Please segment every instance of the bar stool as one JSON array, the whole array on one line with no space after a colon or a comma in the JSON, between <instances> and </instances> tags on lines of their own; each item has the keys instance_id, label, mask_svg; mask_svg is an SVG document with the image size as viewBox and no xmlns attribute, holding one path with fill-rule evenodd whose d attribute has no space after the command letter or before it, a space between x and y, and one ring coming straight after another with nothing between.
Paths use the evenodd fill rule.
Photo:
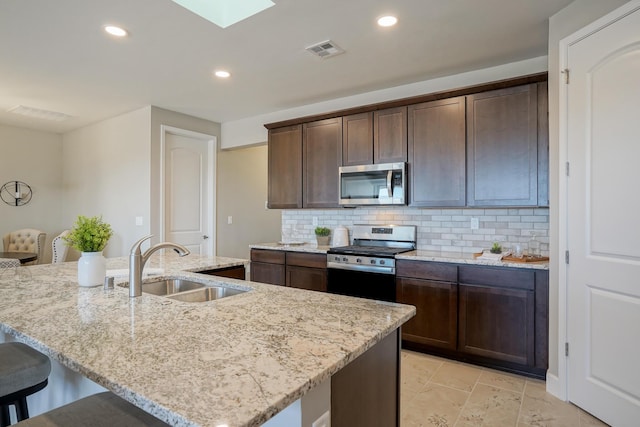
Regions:
<instances>
[{"instance_id":1,"label":"bar stool","mask_svg":"<svg viewBox=\"0 0 640 427\"><path fill-rule=\"evenodd\" d=\"M18 342L0 343L0 426L5 427L10 424L9 406L14 405L18 421L28 419L29 415L26 397L35 393L46 387L51 369L51 364L48 357L26 345Z\"/></svg>"},{"instance_id":2,"label":"bar stool","mask_svg":"<svg viewBox=\"0 0 640 427\"><path fill-rule=\"evenodd\" d=\"M137 427L142 426L165 427L170 426L149 414L110 392L104 392L89 396L35 417L19 422L15 427L66 427L70 426L77 427Z\"/></svg>"}]
</instances>

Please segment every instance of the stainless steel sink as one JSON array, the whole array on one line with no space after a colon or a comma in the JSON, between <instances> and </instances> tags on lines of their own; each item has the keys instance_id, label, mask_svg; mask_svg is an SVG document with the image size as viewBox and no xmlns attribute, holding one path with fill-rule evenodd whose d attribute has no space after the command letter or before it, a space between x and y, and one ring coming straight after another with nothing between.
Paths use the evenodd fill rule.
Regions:
<instances>
[{"instance_id":1,"label":"stainless steel sink","mask_svg":"<svg viewBox=\"0 0 640 427\"><path fill-rule=\"evenodd\" d=\"M205 287L205 284L183 279L165 279L157 281L144 283L142 285L142 292L148 293L161 296L179 293L180 292L189 291Z\"/></svg>"},{"instance_id":2,"label":"stainless steel sink","mask_svg":"<svg viewBox=\"0 0 640 427\"><path fill-rule=\"evenodd\" d=\"M210 301L247 292L247 290L244 290L226 287L214 286L205 286L207 287L187 292L178 293L167 297L168 298L186 302L201 302Z\"/></svg>"}]
</instances>

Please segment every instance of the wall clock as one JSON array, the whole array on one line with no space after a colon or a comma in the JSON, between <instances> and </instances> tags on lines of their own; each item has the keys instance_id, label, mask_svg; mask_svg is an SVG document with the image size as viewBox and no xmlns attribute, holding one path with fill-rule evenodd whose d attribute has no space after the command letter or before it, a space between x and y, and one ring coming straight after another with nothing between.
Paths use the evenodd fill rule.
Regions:
<instances>
[{"instance_id":1,"label":"wall clock","mask_svg":"<svg viewBox=\"0 0 640 427\"><path fill-rule=\"evenodd\" d=\"M9 205L14 206L19 206L26 205L32 199L32 190L29 185L21 181L9 181L0 188L0 198Z\"/></svg>"}]
</instances>

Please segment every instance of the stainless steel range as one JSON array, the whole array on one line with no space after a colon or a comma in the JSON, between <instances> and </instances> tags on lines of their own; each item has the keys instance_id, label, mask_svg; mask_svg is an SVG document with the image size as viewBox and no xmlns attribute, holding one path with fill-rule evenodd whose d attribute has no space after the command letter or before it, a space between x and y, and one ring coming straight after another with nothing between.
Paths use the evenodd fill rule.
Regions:
<instances>
[{"instance_id":1,"label":"stainless steel range","mask_svg":"<svg viewBox=\"0 0 640 427\"><path fill-rule=\"evenodd\" d=\"M328 291L334 293L390 301L395 301L395 255L416 249L416 226L384 225L357 225L352 228L353 245L331 248L327 253L328 283Z\"/></svg>"}]
</instances>

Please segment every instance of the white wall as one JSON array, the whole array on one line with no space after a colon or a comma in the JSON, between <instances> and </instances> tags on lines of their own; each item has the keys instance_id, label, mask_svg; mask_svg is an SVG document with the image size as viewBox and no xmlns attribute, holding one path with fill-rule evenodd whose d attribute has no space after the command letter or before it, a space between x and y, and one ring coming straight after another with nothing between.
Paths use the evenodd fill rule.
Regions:
<instances>
[{"instance_id":1,"label":"white wall","mask_svg":"<svg viewBox=\"0 0 640 427\"><path fill-rule=\"evenodd\" d=\"M419 82L332 100L291 109L279 111L234 121L222 123L222 142L221 147L224 149L267 142L267 132L263 124L354 107L426 94L499 80L547 71L547 57L539 57L508 64Z\"/></svg>"},{"instance_id":2,"label":"white wall","mask_svg":"<svg viewBox=\"0 0 640 427\"><path fill-rule=\"evenodd\" d=\"M147 107L63 134L63 179L65 196L62 208L64 227L71 227L78 215L92 216L101 214L104 220L112 225L114 234L104 252L106 257L125 256L134 242L140 237L149 233L150 203L150 169L151 165L150 134L151 107ZM145 219L144 226L135 226L135 216L141 216Z\"/></svg>"},{"instance_id":3,"label":"white wall","mask_svg":"<svg viewBox=\"0 0 640 427\"><path fill-rule=\"evenodd\" d=\"M33 194L32 201L23 206L17 207L0 202L0 236L17 229L26 228L32 228L39 229L47 233L44 257L40 262L48 264L51 260L51 240L64 229L61 223L61 204L63 198L62 183L62 137L57 134L32 130L0 124L0 186L7 182L16 180L24 182L31 186Z\"/></svg>"},{"instance_id":4,"label":"white wall","mask_svg":"<svg viewBox=\"0 0 640 427\"><path fill-rule=\"evenodd\" d=\"M566 151L566 147L561 147L559 141L559 85L561 81L561 75L559 67L559 41L625 3L627 0L577 0L550 18L549 25L549 45L548 49L549 67L549 118L550 186L549 190L550 202L550 266L549 347L549 369L547 379L547 389L555 394L561 395L559 381L565 382L566 378L559 378L559 362L564 344L558 341L564 339L558 335L561 320L558 316L558 283L565 278L559 277L559 262L564 259L559 252L559 240L564 237L559 235L559 220L558 211L559 195L558 191L559 183L562 178L563 168L560 164L561 152Z\"/></svg>"},{"instance_id":5,"label":"white wall","mask_svg":"<svg viewBox=\"0 0 640 427\"><path fill-rule=\"evenodd\" d=\"M280 241L281 210L269 210L264 207L267 199L267 145L260 146L221 151L218 156L217 229L217 255L222 256L249 259L249 245L253 243ZM233 224L228 224L228 216L232 216Z\"/></svg>"}]
</instances>

